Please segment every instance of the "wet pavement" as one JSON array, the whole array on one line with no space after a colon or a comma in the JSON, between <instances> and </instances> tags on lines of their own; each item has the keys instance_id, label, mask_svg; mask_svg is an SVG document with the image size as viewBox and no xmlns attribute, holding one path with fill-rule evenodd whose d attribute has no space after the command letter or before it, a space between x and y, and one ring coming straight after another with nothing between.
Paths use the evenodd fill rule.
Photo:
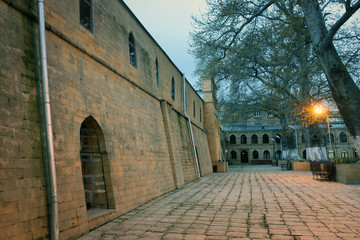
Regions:
<instances>
[{"instance_id":1,"label":"wet pavement","mask_svg":"<svg viewBox=\"0 0 360 240\"><path fill-rule=\"evenodd\" d=\"M84 240L107 239L131 240L140 239L172 239L194 240L267 239L289 239L293 240L314 239L326 240L337 239L360 239L360 187L334 182L313 180L310 172L283 171L278 167L268 165L262 166L249 165L245 166L231 166L227 173L212 173L179 189L161 196L110 222L86 234L79 239Z\"/></svg>"}]
</instances>

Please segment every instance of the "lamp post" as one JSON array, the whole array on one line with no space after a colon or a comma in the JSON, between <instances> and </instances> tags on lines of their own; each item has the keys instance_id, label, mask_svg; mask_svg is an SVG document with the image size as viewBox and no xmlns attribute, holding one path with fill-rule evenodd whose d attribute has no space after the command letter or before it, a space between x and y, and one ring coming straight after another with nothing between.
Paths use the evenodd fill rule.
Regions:
<instances>
[{"instance_id":1,"label":"lamp post","mask_svg":"<svg viewBox=\"0 0 360 240\"><path fill-rule=\"evenodd\" d=\"M281 152L281 156L280 159L283 159L283 153L282 140L280 136L279 135L275 135L275 138L278 138L279 140ZM275 142L276 144L276 141Z\"/></svg>"},{"instance_id":2,"label":"lamp post","mask_svg":"<svg viewBox=\"0 0 360 240\"><path fill-rule=\"evenodd\" d=\"M296 128L291 125L287 125L291 128L294 129L295 133L296 140L295 138L296 142L296 150L298 157L299 155L298 140L297 130L295 129Z\"/></svg>"},{"instance_id":3,"label":"lamp post","mask_svg":"<svg viewBox=\"0 0 360 240\"><path fill-rule=\"evenodd\" d=\"M326 116L328 132L329 140L330 150L332 151L331 135L329 121L329 116L325 110L324 112L324 107L320 105L321 106L315 106L314 108L314 112L318 115L324 114ZM330 159L330 156L329 157Z\"/></svg>"}]
</instances>

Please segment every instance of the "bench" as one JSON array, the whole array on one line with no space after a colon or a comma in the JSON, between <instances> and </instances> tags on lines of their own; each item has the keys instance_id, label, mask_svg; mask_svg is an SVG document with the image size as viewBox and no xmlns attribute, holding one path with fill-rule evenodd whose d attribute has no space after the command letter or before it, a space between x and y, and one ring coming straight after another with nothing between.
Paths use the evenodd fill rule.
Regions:
<instances>
[{"instance_id":1,"label":"bench","mask_svg":"<svg viewBox=\"0 0 360 240\"><path fill-rule=\"evenodd\" d=\"M313 179L328 180L335 180L335 172L334 165L331 163L315 162L311 162L311 169L313 177Z\"/></svg>"}]
</instances>

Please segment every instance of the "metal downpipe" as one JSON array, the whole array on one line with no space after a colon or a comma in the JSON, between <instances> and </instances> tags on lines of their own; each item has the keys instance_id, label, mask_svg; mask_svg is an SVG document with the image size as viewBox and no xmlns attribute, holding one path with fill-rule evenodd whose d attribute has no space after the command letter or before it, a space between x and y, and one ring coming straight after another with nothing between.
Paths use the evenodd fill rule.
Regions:
<instances>
[{"instance_id":1,"label":"metal downpipe","mask_svg":"<svg viewBox=\"0 0 360 240\"><path fill-rule=\"evenodd\" d=\"M192 129L192 125L190 117L187 115L186 110L187 112L186 99L186 82L185 75L183 72L183 89L184 97L183 95L184 103L184 113L186 117L188 120L188 122L190 129L191 138L193 149L195 160L198 176L198 178L201 178L201 174L200 169L198 157L196 151L195 143Z\"/></svg>"},{"instance_id":2,"label":"metal downpipe","mask_svg":"<svg viewBox=\"0 0 360 240\"><path fill-rule=\"evenodd\" d=\"M58 206L57 189L56 172L55 165L54 148L52 127L51 112L50 104L49 87L47 67L45 28L44 4L44 0L37 0L38 8L38 16L39 38L41 78L43 107L44 114L45 128L46 147L47 153L47 166L49 173L50 204L50 212L49 231L50 239L55 240L59 240L59 225Z\"/></svg>"}]
</instances>

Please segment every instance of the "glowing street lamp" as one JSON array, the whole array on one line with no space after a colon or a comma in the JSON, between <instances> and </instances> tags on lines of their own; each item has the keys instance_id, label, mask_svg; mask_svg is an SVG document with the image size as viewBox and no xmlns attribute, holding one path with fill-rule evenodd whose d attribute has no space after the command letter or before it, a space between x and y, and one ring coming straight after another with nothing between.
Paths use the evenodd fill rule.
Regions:
<instances>
[{"instance_id":1,"label":"glowing street lamp","mask_svg":"<svg viewBox=\"0 0 360 240\"><path fill-rule=\"evenodd\" d=\"M315 106L314 108L314 112L319 115L321 115L323 112L323 108L320 106Z\"/></svg>"}]
</instances>

